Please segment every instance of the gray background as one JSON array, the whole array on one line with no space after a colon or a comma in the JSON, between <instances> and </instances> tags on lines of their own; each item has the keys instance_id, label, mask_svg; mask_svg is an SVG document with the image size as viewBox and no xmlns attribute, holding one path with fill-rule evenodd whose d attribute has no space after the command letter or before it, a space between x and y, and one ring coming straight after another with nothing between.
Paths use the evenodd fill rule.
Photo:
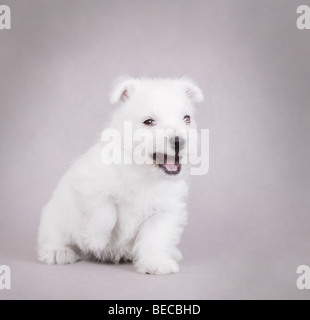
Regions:
<instances>
[{"instance_id":1,"label":"gray background","mask_svg":"<svg viewBox=\"0 0 310 320\"><path fill-rule=\"evenodd\" d=\"M12 30L0 32L0 244L0 263L12 268L12 291L0 291L0 299L51 299L55 298L116 299L157 299L310 298L310 291L299 291L296 286L297 266L310 263L310 218L309 152L310 120L309 92L310 86L310 30L299 31L296 26L298 4L310 4L309 0L161 0L157 1L133 0L65 0L5 0L12 10ZM99 136L104 123L114 108L107 101L112 80L121 74L170 77L186 75L196 80L205 94L205 102L197 108L199 127L210 129L210 170L208 175L193 178L189 205L190 221L181 243L184 256L181 273L170 276L145 276L136 274L132 265L117 266L86 262L69 266L53 267L40 264L36 258L36 237L41 209L48 200L59 179L74 159L88 148Z\"/></svg>"}]
</instances>

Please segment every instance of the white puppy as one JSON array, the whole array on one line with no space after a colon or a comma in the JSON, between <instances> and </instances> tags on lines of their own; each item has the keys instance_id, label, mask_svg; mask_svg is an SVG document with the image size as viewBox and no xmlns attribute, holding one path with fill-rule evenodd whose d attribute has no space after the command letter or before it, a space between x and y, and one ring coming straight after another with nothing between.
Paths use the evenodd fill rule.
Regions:
<instances>
[{"instance_id":1,"label":"white puppy","mask_svg":"<svg viewBox=\"0 0 310 320\"><path fill-rule=\"evenodd\" d=\"M160 274L176 273L179 269L178 262L183 257L177 247L183 228L187 221L186 200L188 192L187 180L189 173L188 165L181 161L188 151L187 130L195 127L193 103L203 101L203 94L191 79L183 78L174 80L168 79L143 79L123 78L116 83L111 94L111 104L119 104L108 126L118 131L123 139L128 137L128 130L124 127L124 123L132 123L133 134L137 132L145 132L142 152L135 152L138 142L126 143L117 139L109 142L99 141L71 167L61 180L50 201L43 211L38 240L39 260L48 264L70 264L90 254L100 260L116 262L123 261L133 261L139 273ZM103 151L108 145L122 152L122 164L104 162ZM128 164L133 159L132 164Z\"/></svg>"}]
</instances>

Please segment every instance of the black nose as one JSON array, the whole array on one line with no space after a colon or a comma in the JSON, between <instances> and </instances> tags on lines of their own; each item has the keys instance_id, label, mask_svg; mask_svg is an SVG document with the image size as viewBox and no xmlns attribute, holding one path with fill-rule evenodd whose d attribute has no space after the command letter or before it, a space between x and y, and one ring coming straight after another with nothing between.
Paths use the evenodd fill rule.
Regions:
<instances>
[{"instance_id":1,"label":"black nose","mask_svg":"<svg viewBox=\"0 0 310 320\"><path fill-rule=\"evenodd\" d=\"M169 140L172 147L173 148L175 149L176 153L177 153L184 148L185 144L185 140L179 137L180 136L176 136L169 139Z\"/></svg>"}]
</instances>

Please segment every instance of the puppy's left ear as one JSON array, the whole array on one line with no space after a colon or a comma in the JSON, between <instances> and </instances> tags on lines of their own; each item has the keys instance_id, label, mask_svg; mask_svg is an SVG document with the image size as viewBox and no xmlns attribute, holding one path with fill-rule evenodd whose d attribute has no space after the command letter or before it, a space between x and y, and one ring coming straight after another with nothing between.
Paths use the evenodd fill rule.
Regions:
<instances>
[{"instance_id":1,"label":"puppy's left ear","mask_svg":"<svg viewBox=\"0 0 310 320\"><path fill-rule=\"evenodd\" d=\"M115 104L119 102L124 103L129 100L134 91L134 85L136 80L133 78L127 76L125 77L121 77L117 79L114 83L114 85L110 95L110 100L111 104Z\"/></svg>"},{"instance_id":2,"label":"puppy's left ear","mask_svg":"<svg viewBox=\"0 0 310 320\"><path fill-rule=\"evenodd\" d=\"M205 99L201 90L192 79L185 77L184 77L180 79L182 85L188 98L193 102L198 103L202 102Z\"/></svg>"}]
</instances>

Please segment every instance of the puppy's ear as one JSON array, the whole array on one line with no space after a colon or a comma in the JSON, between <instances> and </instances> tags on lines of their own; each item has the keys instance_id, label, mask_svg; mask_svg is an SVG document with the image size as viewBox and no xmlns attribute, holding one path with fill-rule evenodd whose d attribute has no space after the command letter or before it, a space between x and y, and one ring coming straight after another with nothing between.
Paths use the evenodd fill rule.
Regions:
<instances>
[{"instance_id":1,"label":"puppy's ear","mask_svg":"<svg viewBox=\"0 0 310 320\"><path fill-rule=\"evenodd\" d=\"M192 79L186 77L182 77L180 80L185 92L189 99L193 102L199 103L203 101L205 99L201 90Z\"/></svg>"},{"instance_id":2,"label":"puppy's ear","mask_svg":"<svg viewBox=\"0 0 310 320\"><path fill-rule=\"evenodd\" d=\"M134 91L134 84L136 80L134 78L128 77L122 77L117 79L114 83L113 88L110 95L110 100L111 104L115 104L119 102L123 103L130 99L130 98Z\"/></svg>"}]
</instances>

